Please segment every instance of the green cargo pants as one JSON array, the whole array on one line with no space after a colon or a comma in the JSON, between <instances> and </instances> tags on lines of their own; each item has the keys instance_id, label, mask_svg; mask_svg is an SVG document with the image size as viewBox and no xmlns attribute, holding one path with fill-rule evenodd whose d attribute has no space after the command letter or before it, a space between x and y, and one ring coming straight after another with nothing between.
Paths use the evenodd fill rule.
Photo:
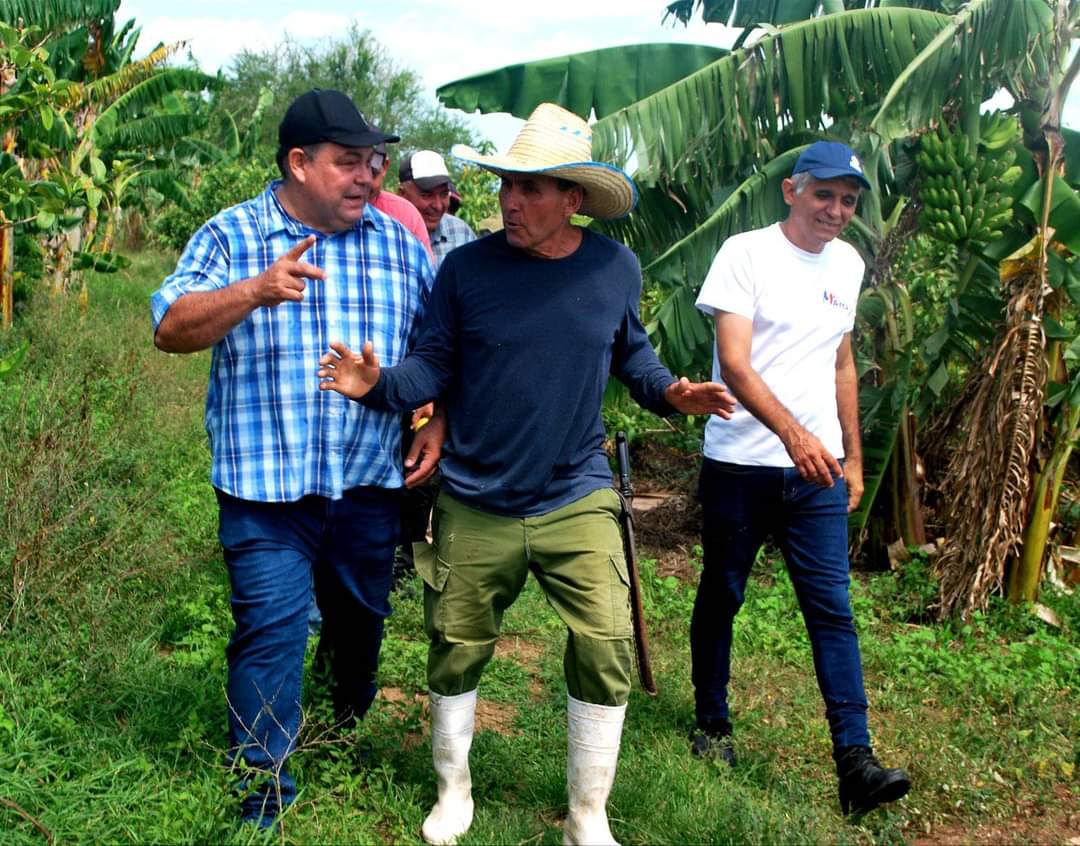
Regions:
<instances>
[{"instance_id":1,"label":"green cargo pants","mask_svg":"<svg viewBox=\"0 0 1080 846\"><path fill-rule=\"evenodd\" d=\"M613 489L601 489L550 513L535 517L506 517L475 510L444 493L439 494L433 514L433 546L416 545L415 565L425 584L425 625L430 641L427 670L430 690L449 697L476 689L484 667L493 655L504 612L520 594L531 569L551 606L569 629L563 664L569 695L584 702L612 706L626 704L630 686L633 651L628 578L619 525L620 501Z\"/></svg>"}]
</instances>

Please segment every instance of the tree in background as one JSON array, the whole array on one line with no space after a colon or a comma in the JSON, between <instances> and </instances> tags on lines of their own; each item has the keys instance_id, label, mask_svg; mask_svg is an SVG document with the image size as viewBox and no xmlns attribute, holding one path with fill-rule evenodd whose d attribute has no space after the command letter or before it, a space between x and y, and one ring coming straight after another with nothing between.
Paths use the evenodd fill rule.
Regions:
<instances>
[{"instance_id":1,"label":"tree in background","mask_svg":"<svg viewBox=\"0 0 1080 846\"><path fill-rule=\"evenodd\" d=\"M348 93L370 122L403 138L401 144L392 146L393 159L418 149L434 149L446 155L454 143L478 144L465 122L439 105L427 102L416 73L397 66L374 37L354 24L344 36L307 45L288 39L264 51L242 50L222 77L222 85L209 102L191 102L188 106L204 115L207 128L199 137L187 140L183 149L190 156L192 188L189 202L168 205L154 216L153 231L159 242L179 250L198 227L218 210L248 199L276 175L277 128L290 102L310 88L332 88ZM488 208L492 181L481 175L466 174L446 156L467 208ZM392 191L397 181L396 166L391 168L384 189Z\"/></svg>"},{"instance_id":2,"label":"tree in background","mask_svg":"<svg viewBox=\"0 0 1080 846\"><path fill-rule=\"evenodd\" d=\"M473 137L462 119L452 115L439 105L426 101L417 73L398 66L371 33L353 24L341 38L320 40L317 44L301 44L288 38L274 47L263 51L244 50L234 60L225 74L227 84L217 101L218 107L234 115L251 115L255 110L264 91L274 91L273 103L267 110L258 135L259 146L276 149L278 124L288 105L296 96L314 87L338 89L349 95L368 119L383 129L402 137L402 150L431 149L446 153L455 142L471 143Z\"/></svg>"}]
</instances>

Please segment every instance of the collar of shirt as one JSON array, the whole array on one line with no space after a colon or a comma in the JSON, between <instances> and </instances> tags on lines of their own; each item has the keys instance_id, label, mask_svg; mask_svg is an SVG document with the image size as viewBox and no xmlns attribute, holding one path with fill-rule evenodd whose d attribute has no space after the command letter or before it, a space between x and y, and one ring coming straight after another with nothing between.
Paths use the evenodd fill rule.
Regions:
<instances>
[{"instance_id":1,"label":"collar of shirt","mask_svg":"<svg viewBox=\"0 0 1080 846\"><path fill-rule=\"evenodd\" d=\"M285 209L277 194L277 190L284 182L279 179L271 182L260 198L261 204L261 213L256 220L263 236L268 238L277 233L283 231L297 238L302 238L313 232L318 232L290 215ZM365 203L363 215L353 228L368 226L380 232L385 225L385 221L375 214L370 203Z\"/></svg>"}]
</instances>

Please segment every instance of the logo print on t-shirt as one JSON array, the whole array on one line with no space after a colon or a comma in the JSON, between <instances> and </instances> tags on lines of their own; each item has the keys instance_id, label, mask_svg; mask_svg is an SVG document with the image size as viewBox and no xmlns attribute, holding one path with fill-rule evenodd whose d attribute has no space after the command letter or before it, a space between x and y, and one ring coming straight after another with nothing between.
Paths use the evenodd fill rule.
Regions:
<instances>
[{"instance_id":1,"label":"logo print on t-shirt","mask_svg":"<svg viewBox=\"0 0 1080 846\"><path fill-rule=\"evenodd\" d=\"M850 314L854 312L852 306L842 300L830 291L826 290L823 293L823 301L827 304Z\"/></svg>"}]
</instances>

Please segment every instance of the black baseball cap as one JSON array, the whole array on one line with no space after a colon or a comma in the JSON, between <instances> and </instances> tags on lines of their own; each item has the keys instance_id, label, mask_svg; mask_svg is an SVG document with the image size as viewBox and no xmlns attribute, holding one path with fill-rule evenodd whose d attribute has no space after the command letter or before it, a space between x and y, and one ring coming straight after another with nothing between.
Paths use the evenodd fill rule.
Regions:
<instances>
[{"instance_id":1,"label":"black baseball cap","mask_svg":"<svg viewBox=\"0 0 1080 846\"><path fill-rule=\"evenodd\" d=\"M350 147L372 147L381 143L395 143L401 140L398 136L386 134L369 123L346 94L332 89L313 89L296 98L288 108L279 126L279 147L284 150L327 141Z\"/></svg>"}]
</instances>

